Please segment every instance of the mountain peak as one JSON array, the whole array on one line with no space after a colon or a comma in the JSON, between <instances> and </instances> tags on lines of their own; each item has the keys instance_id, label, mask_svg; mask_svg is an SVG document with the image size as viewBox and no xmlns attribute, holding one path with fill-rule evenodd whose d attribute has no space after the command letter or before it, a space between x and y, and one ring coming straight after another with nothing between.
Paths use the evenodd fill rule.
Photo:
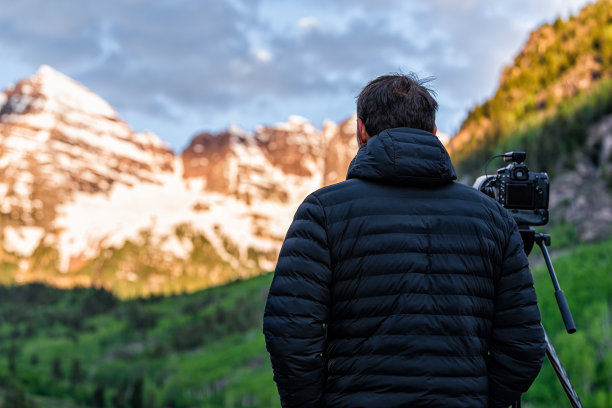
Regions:
<instances>
[{"instance_id":1,"label":"mountain peak","mask_svg":"<svg viewBox=\"0 0 612 408\"><path fill-rule=\"evenodd\" d=\"M80 83L47 65L41 65L35 75L29 79L31 87L27 86L21 91L25 93L35 92L41 95L48 101L52 101L60 106L64 109L75 109L94 116L100 116L110 118L116 118L117 114L110 104Z\"/></svg>"},{"instance_id":2,"label":"mountain peak","mask_svg":"<svg viewBox=\"0 0 612 408\"><path fill-rule=\"evenodd\" d=\"M174 280L197 282L192 288L215 284L272 268L284 235L295 210L306 195L328 183L342 180L355 149L345 147L354 143L354 119L340 125L326 124L326 130L319 130L303 117L291 116L284 122L247 131L235 125L218 134L202 133L197 135L178 158L153 133L134 133L108 103L81 84L47 65L42 65L35 74L0 94L0 217L6 221L0 228L0 262L11 263L16 282L41 280L63 286L78 284L113 285L114 280L144 288L143 293L165 291ZM37 261L44 248L54 252L48 264ZM152 267L145 270L142 261Z\"/></svg>"},{"instance_id":3,"label":"mountain peak","mask_svg":"<svg viewBox=\"0 0 612 408\"><path fill-rule=\"evenodd\" d=\"M53 80L54 81L58 80L63 81L75 82L74 80L62 73L56 70L49 65L43 64L39 68L34 76L36 78Z\"/></svg>"}]
</instances>

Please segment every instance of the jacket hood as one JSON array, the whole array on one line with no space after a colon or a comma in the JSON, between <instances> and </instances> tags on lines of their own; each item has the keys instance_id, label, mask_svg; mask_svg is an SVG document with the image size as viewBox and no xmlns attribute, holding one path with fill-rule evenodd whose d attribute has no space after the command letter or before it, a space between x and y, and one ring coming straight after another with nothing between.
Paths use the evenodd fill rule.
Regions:
<instances>
[{"instance_id":1,"label":"jacket hood","mask_svg":"<svg viewBox=\"0 0 612 408\"><path fill-rule=\"evenodd\" d=\"M386 130L371 138L366 145L362 145L349 167L347 179L356 178L390 184L412 185L422 187L435 187L449 183L457 178L448 153L437 137L432 133L417 129L409 128L396 128Z\"/></svg>"}]
</instances>

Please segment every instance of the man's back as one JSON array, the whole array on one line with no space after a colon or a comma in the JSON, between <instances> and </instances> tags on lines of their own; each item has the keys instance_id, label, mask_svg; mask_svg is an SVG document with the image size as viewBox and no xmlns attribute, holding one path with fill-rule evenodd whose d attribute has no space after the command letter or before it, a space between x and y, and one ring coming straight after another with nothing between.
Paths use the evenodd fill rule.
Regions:
<instances>
[{"instance_id":1,"label":"man's back","mask_svg":"<svg viewBox=\"0 0 612 408\"><path fill-rule=\"evenodd\" d=\"M530 273L516 226L505 211L492 200L473 189L451 181L452 166L433 135L411 129L394 129L376 137L358 154L349 171L349 180L317 191L302 206L303 211L321 222L320 226L305 220L294 239L291 230L281 253L266 312L268 339L280 336L272 333L298 325L322 304L327 308L325 319L326 331L322 352L323 376L322 407L381 407L426 406L463 407L488 406L490 384L501 393L511 393L504 383L511 381L510 389L521 388L521 383L530 383L539 366L530 362L544 349L538 311ZM313 284L295 279L295 272L313 270L313 266L328 271L316 276ZM286 296L303 296L304 307L286 308ZM512 316L519 308L517 325L503 315ZM502 351L501 362L487 355ZM324 249L311 251L313 243ZM511 344L517 339L527 344ZM414 145L422 146L414 154Z\"/></svg>"},{"instance_id":2,"label":"man's back","mask_svg":"<svg viewBox=\"0 0 612 408\"><path fill-rule=\"evenodd\" d=\"M410 181L388 185L390 167L385 168L379 161L369 169L370 180L353 178L315 193L325 212L332 271L331 305L327 335L326 355L328 362L324 406L405 406L409 400L411 406L486 406L488 395L487 351L494 313L495 281L499 275L509 224L492 200L473 189L457 183L441 182L440 174L430 174L432 179L415 186ZM427 158L403 155L403 168L424 168ZM389 138L386 147L395 146Z\"/></svg>"},{"instance_id":3,"label":"man's back","mask_svg":"<svg viewBox=\"0 0 612 408\"><path fill-rule=\"evenodd\" d=\"M473 189L454 182L456 176L447 152L434 135L437 104L422 81L411 75L395 74L378 77L363 88L357 100L357 138L360 148L349 168L347 181L321 189L306 198L296 213L281 250L264 315L264 333L283 407L370 407L506 407L526 391L540 370L546 345L531 274L516 223L498 203Z\"/></svg>"}]
</instances>

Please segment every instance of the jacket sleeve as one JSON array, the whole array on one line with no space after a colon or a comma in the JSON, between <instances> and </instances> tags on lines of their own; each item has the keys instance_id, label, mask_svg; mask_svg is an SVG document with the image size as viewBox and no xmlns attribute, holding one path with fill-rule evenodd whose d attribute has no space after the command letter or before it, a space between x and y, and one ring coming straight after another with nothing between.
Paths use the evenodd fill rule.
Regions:
<instances>
[{"instance_id":1,"label":"jacket sleeve","mask_svg":"<svg viewBox=\"0 0 612 408\"><path fill-rule=\"evenodd\" d=\"M302 408L319 407L325 381L325 361L323 355L325 347L325 324L329 314L331 270L324 211L315 195L309 195L298 209L281 249L265 308L263 327L267 349L270 354L274 377L279 393L282 407L288 408L298 407Z\"/></svg>"},{"instance_id":2,"label":"jacket sleeve","mask_svg":"<svg viewBox=\"0 0 612 408\"><path fill-rule=\"evenodd\" d=\"M539 373L545 354L546 344L531 273L528 264L527 256L524 252L522 239L515 222L508 215L507 222L507 244L504 252L501 273L495 287L495 307L488 363L489 381L489 398L491 407L507 407L519 398L522 393L526 392Z\"/></svg>"}]
</instances>

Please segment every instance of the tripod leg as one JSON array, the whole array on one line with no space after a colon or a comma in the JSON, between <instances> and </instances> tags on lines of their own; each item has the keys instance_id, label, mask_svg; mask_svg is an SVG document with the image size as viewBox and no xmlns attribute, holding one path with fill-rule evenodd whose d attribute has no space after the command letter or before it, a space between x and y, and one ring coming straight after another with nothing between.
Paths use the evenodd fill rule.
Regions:
<instances>
[{"instance_id":1,"label":"tripod leg","mask_svg":"<svg viewBox=\"0 0 612 408\"><path fill-rule=\"evenodd\" d=\"M542 252L555 290L555 295L567 332L571 334L576 331L576 327L564 294L560 287L548 252L544 240L546 236L542 234L536 234L535 239Z\"/></svg>"},{"instance_id":2,"label":"tripod leg","mask_svg":"<svg viewBox=\"0 0 612 408\"><path fill-rule=\"evenodd\" d=\"M573 387L565 370L562 365L560 360L553 346L548 337L548 336L545 330L545 339L547 346L546 351L546 355L550 362L564 390L573 408L582 408L581 402L576 392Z\"/></svg>"}]
</instances>

